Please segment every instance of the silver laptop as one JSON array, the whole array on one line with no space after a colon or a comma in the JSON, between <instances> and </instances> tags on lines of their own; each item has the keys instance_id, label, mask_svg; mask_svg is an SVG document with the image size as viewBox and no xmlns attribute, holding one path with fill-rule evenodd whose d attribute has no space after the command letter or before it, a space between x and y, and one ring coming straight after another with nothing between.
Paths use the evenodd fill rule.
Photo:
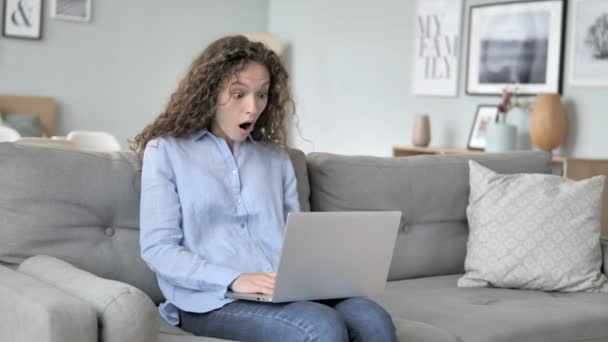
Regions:
<instances>
[{"instance_id":1,"label":"silver laptop","mask_svg":"<svg viewBox=\"0 0 608 342\"><path fill-rule=\"evenodd\" d=\"M235 293L230 291L226 293L226 297L240 299L269 302L282 302L344 298L359 296L368 296L380 293L384 290L402 213L398 211L375 211L373 212L319 212L289 213L276 277L273 295Z\"/></svg>"}]
</instances>

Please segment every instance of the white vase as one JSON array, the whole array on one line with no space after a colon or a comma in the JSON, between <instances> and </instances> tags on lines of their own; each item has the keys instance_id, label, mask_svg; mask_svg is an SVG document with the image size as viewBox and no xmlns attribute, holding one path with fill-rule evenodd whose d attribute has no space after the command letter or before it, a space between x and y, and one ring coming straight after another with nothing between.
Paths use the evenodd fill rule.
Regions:
<instances>
[{"instance_id":1,"label":"white vase","mask_svg":"<svg viewBox=\"0 0 608 342\"><path fill-rule=\"evenodd\" d=\"M517 129L514 125L506 123L503 119L497 122L493 122L489 124L486 134L486 141L485 152L503 152L514 151L516 148L516 139Z\"/></svg>"},{"instance_id":2,"label":"white vase","mask_svg":"<svg viewBox=\"0 0 608 342\"><path fill-rule=\"evenodd\" d=\"M532 146L529 131L529 112L521 107L512 107L507 115L507 123L511 124L515 126L517 131L516 136L516 144L515 148L518 150L528 150L532 149Z\"/></svg>"}]
</instances>

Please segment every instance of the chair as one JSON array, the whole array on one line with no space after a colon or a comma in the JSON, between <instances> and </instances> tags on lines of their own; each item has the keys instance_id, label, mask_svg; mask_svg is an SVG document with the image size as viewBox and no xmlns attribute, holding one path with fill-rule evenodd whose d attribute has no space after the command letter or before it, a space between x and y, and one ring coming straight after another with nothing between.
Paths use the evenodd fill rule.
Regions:
<instances>
[{"instance_id":1,"label":"chair","mask_svg":"<svg viewBox=\"0 0 608 342\"><path fill-rule=\"evenodd\" d=\"M122 149L117 138L110 133L99 131L91 131L77 130L75 131L71 131L66 137L67 140L72 142L75 148L99 151L117 151Z\"/></svg>"},{"instance_id":2,"label":"chair","mask_svg":"<svg viewBox=\"0 0 608 342\"><path fill-rule=\"evenodd\" d=\"M9 127L3 126L0 125L0 142L9 142L14 141L20 138L20 134L15 130Z\"/></svg>"},{"instance_id":3,"label":"chair","mask_svg":"<svg viewBox=\"0 0 608 342\"><path fill-rule=\"evenodd\" d=\"M0 112L5 113L27 114L39 117L44 135L51 136L54 134L56 103L54 97L42 96L16 95L6 95L0 94Z\"/></svg>"}]
</instances>

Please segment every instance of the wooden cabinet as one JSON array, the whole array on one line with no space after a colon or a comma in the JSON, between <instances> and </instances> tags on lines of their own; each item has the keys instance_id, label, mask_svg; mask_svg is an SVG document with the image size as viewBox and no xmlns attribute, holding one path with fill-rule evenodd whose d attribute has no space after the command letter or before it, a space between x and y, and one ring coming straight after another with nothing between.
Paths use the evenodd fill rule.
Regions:
<instances>
[{"instance_id":1,"label":"wooden cabinet","mask_svg":"<svg viewBox=\"0 0 608 342\"><path fill-rule=\"evenodd\" d=\"M575 180L579 180L602 174L608 176L608 160L594 159L588 159L558 156L553 156L553 173ZM393 156L397 157L430 154L470 154L483 153L485 152L459 149L445 148L428 148L401 146L395 146L393 149ZM603 194L603 206L602 235L608 238L608 186L605 186Z\"/></svg>"}]
</instances>

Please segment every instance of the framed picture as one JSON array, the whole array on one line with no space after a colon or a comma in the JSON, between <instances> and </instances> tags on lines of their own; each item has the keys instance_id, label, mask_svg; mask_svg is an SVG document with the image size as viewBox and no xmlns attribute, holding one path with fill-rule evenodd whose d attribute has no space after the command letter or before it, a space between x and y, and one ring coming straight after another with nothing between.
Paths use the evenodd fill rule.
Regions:
<instances>
[{"instance_id":1,"label":"framed picture","mask_svg":"<svg viewBox=\"0 0 608 342\"><path fill-rule=\"evenodd\" d=\"M467 148L471 150L484 150L486 143L486 135L487 129L489 124L495 120L498 112L498 107L495 105L479 105L476 112L472 128L469 137Z\"/></svg>"},{"instance_id":2,"label":"framed picture","mask_svg":"<svg viewBox=\"0 0 608 342\"><path fill-rule=\"evenodd\" d=\"M570 85L591 86L608 86L608 1L604 0L576 0L573 4L573 28L571 32L569 78Z\"/></svg>"},{"instance_id":3,"label":"framed picture","mask_svg":"<svg viewBox=\"0 0 608 342\"><path fill-rule=\"evenodd\" d=\"M537 1L523 1L474 6L470 7L469 32L468 63L466 90L467 94L500 94L503 88L510 84L517 84L520 95L532 95L542 92L561 93L565 15L565 0L539 0Z\"/></svg>"},{"instance_id":4,"label":"framed picture","mask_svg":"<svg viewBox=\"0 0 608 342\"><path fill-rule=\"evenodd\" d=\"M77 21L86 22L91 21L91 0L52 0L51 16L56 19Z\"/></svg>"},{"instance_id":5,"label":"framed picture","mask_svg":"<svg viewBox=\"0 0 608 342\"><path fill-rule=\"evenodd\" d=\"M417 95L450 96L456 96L458 88L458 73L461 38L461 28L462 6L463 0L417 0L416 4L417 8L415 28L413 75L413 93Z\"/></svg>"},{"instance_id":6,"label":"framed picture","mask_svg":"<svg viewBox=\"0 0 608 342\"><path fill-rule=\"evenodd\" d=\"M2 34L6 37L20 38L37 40L41 39L42 4L42 0L5 0L4 4Z\"/></svg>"}]
</instances>

